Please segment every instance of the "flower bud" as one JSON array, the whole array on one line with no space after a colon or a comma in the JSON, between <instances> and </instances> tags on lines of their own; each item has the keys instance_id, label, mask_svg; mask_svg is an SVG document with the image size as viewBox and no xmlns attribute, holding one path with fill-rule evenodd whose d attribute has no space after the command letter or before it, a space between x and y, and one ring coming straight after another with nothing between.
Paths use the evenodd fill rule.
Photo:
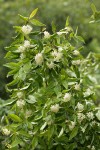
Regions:
<instances>
[{"instance_id":1,"label":"flower bud","mask_svg":"<svg viewBox=\"0 0 100 150\"><path fill-rule=\"evenodd\" d=\"M73 51L73 55L77 56L78 55L80 54L79 51L75 50Z\"/></svg>"},{"instance_id":2,"label":"flower bud","mask_svg":"<svg viewBox=\"0 0 100 150\"><path fill-rule=\"evenodd\" d=\"M75 126L76 123L72 121L71 122L69 126L69 129L72 130Z\"/></svg>"},{"instance_id":3,"label":"flower bud","mask_svg":"<svg viewBox=\"0 0 100 150\"><path fill-rule=\"evenodd\" d=\"M74 86L75 90L79 91L80 89L80 84L77 84Z\"/></svg>"},{"instance_id":4,"label":"flower bud","mask_svg":"<svg viewBox=\"0 0 100 150\"><path fill-rule=\"evenodd\" d=\"M10 134L10 130L6 129L8 128L3 128L2 130L3 134L8 136Z\"/></svg>"},{"instance_id":5,"label":"flower bud","mask_svg":"<svg viewBox=\"0 0 100 150\"><path fill-rule=\"evenodd\" d=\"M24 47L26 48L30 48L31 44L30 46L30 41L26 40L24 42Z\"/></svg>"},{"instance_id":6,"label":"flower bud","mask_svg":"<svg viewBox=\"0 0 100 150\"><path fill-rule=\"evenodd\" d=\"M83 105L78 102L77 107L80 112L82 112L84 109L84 105Z\"/></svg>"},{"instance_id":7,"label":"flower bud","mask_svg":"<svg viewBox=\"0 0 100 150\"><path fill-rule=\"evenodd\" d=\"M50 33L46 31L44 31L44 38L49 38L50 37Z\"/></svg>"},{"instance_id":8,"label":"flower bud","mask_svg":"<svg viewBox=\"0 0 100 150\"><path fill-rule=\"evenodd\" d=\"M25 101L23 100L18 100L16 103L19 108L23 108L24 104L25 106Z\"/></svg>"}]
</instances>

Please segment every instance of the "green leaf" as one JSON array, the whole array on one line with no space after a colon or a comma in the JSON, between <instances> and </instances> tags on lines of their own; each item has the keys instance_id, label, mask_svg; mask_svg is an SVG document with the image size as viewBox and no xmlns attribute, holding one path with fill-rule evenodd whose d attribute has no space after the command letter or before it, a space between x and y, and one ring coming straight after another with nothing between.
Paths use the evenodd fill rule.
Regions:
<instances>
[{"instance_id":1,"label":"green leaf","mask_svg":"<svg viewBox=\"0 0 100 150\"><path fill-rule=\"evenodd\" d=\"M55 26L54 22L52 22L52 30L54 34L56 31L56 24Z\"/></svg>"},{"instance_id":2,"label":"green leaf","mask_svg":"<svg viewBox=\"0 0 100 150\"><path fill-rule=\"evenodd\" d=\"M30 21L32 22L31 23L36 26L45 26L45 24L44 24L39 21L35 19L34 19Z\"/></svg>"},{"instance_id":3,"label":"green leaf","mask_svg":"<svg viewBox=\"0 0 100 150\"><path fill-rule=\"evenodd\" d=\"M10 114L7 116L15 122L22 122L22 119L16 115L14 114Z\"/></svg>"},{"instance_id":4,"label":"green leaf","mask_svg":"<svg viewBox=\"0 0 100 150\"><path fill-rule=\"evenodd\" d=\"M20 18L26 21L28 21L28 17L25 17L19 14L17 14L21 17Z\"/></svg>"},{"instance_id":5,"label":"green leaf","mask_svg":"<svg viewBox=\"0 0 100 150\"><path fill-rule=\"evenodd\" d=\"M78 132L78 127L75 127L72 131L70 135L69 140L73 139L77 134Z\"/></svg>"},{"instance_id":6,"label":"green leaf","mask_svg":"<svg viewBox=\"0 0 100 150\"><path fill-rule=\"evenodd\" d=\"M96 11L97 11L95 6L92 2L91 7L91 8L94 14Z\"/></svg>"},{"instance_id":7,"label":"green leaf","mask_svg":"<svg viewBox=\"0 0 100 150\"><path fill-rule=\"evenodd\" d=\"M8 84L6 85L8 86L12 86L16 85L19 81L20 80L16 79L14 80Z\"/></svg>"},{"instance_id":8,"label":"green leaf","mask_svg":"<svg viewBox=\"0 0 100 150\"><path fill-rule=\"evenodd\" d=\"M44 130L45 126L46 128L47 123L45 122L40 129L41 131Z\"/></svg>"},{"instance_id":9,"label":"green leaf","mask_svg":"<svg viewBox=\"0 0 100 150\"><path fill-rule=\"evenodd\" d=\"M38 8L34 9L36 10L33 10L29 17L29 19L32 19L36 14L38 10Z\"/></svg>"},{"instance_id":10,"label":"green leaf","mask_svg":"<svg viewBox=\"0 0 100 150\"><path fill-rule=\"evenodd\" d=\"M0 107L0 108L3 107L13 104L16 100L15 99L13 100L12 99L8 100L4 101L4 102Z\"/></svg>"},{"instance_id":11,"label":"green leaf","mask_svg":"<svg viewBox=\"0 0 100 150\"><path fill-rule=\"evenodd\" d=\"M32 141L32 150L34 150L36 147L38 143L38 138L35 136Z\"/></svg>"},{"instance_id":12,"label":"green leaf","mask_svg":"<svg viewBox=\"0 0 100 150\"><path fill-rule=\"evenodd\" d=\"M65 27L68 27L69 25L69 17L67 17Z\"/></svg>"},{"instance_id":13,"label":"green leaf","mask_svg":"<svg viewBox=\"0 0 100 150\"><path fill-rule=\"evenodd\" d=\"M20 144L22 142L21 139L20 139L17 137L16 137L11 144L11 146L12 148L18 146L18 144Z\"/></svg>"},{"instance_id":14,"label":"green leaf","mask_svg":"<svg viewBox=\"0 0 100 150\"><path fill-rule=\"evenodd\" d=\"M63 126L58 136L58 138L62 136L64 132Z\"/></svg>"}]
</instances>

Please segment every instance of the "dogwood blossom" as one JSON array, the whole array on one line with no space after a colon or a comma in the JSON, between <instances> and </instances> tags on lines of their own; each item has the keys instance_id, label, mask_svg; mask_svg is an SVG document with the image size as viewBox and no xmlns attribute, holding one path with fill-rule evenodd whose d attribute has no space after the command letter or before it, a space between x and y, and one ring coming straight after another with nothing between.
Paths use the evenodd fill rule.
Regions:
<instances>
[{"instance_id":1,"label":"dogwood blossom","mask_svg":"<svg viewBox=\"0 0 100 150\"><path fill-rule=\"evenodd\" d=\"M25 101L21 99L16 102L16 103L19 108L21 108L25 105Z\"/></svg>"},{"instance_id":2,"label":"dogwood blossom","mask_svg":"<svg viewBox=\"0 0 100 150\"><path fill-rule=\"evenodd\" d=\"M57 113L58 112L60 107L59 108L59 104L54 104L56 105L52 105L50 108L52 112Z\"/></svg>"},{"instance_id":3,"label":"dogwood blossom","mask_svg":"<svg viewBox=\"0 0 100 150\"><path fill-rule=\"evenodd\" d=\"M85 115L82 113L78 113L77 116L79 122L80 122L84 121L82 120L85 119Z\"/></svg>"},{"instance_id":4,"label":"dogwood blossom","mask_svg":"<svg viewBox=\"0 0 100 150\"><path fill-rule=\"evenodd\" d=\"M28 34L30 34L32 30L32 27L29 25L24 25L22 28L22 32L27 35Z\"/></svg>"},{"instance_id":5,"label":"dogwood blossom","mask_svg":"<svg viewBox=\"0 0 100 150\"><path fill-rule=\"evenodd\" d=\"M76 123L72 121L71 120L69 127L70 131L71 130L74 128Z\"/></svg>"},{"instance_id":6,"label":"dogwood blossom","mask_svg":"<svg viewBox=\"0 0 100 150\"><path fill-rule=\"evenodd\" d=\"M38 53L37 55L36 53L35 60L37 65L41 65L43 62L43 57L42 53Z\"/></svg>"},{"instance_id":7,"label":"dogwood blossom","mask_svg":"<svg viewBox=\"0 0 100 150\"><path fill-rule=\"evenodd\" d=\"M63 96L63 101L66 102L70 101L71 97L71 94L69 93L65 93L64 98Z\"/></svg>"},{"instance_id":8,"label":"dogwood blossom","mask_svg":"<svg viewBox=\"0 0 100 150\"><path fill-rule=\"evenodd\" d=\"M3 134L8 136L10 134L10 130L6 129L8 128L3 128L2 130Z\"/></svg>"},{"instance_id":9,"label":"dogwood blossom","mask_svg":"<svg viewBox=\"0 0 100 150\"><path fill-rule=\"evenodd\" d=\"M50 37L50 33L48 31L44 31L44 38L49 38Z\"/></svg>"},{"instance_id":10,"label":"dogwood blossom","mask_svg":"<svg viewBox=\"0 0 100 150\"><path fill-rule=\"evenodd\" d=\"M80 89L80 84L77 84L74 86L75 90L79 91Z\"/></svg>"},{"instance_id":11,"label":"dogwood blossom","mask_svg":"<svg viewBox=\"0 0 100 150\"><path fill-rule=\"evenodd\" d=\"M93 112L89 112L88 111L87 116L89 120L93 120L94 116Z\"/></svg>"},{"instance_id":12,"label":"dogwood blossom","mask_svg":"<svg viewBox=\"0 0 100 150\"><path fill-rule=\"evenodd\" d=\"M23 51L24 53L26 48L23 46L19 46L18 51L19 52L23 53Z\"/></svg>"},{"instance_id":13,"label":"dogwood blossom","mask_svg":"<svg viewBox=\"0 0 100 150\"><path fill-rule=\"evenodd\" d=\"M26 40L24 42L24 47L26 48L30 48L31 44L30 45L30 41Z\"/></svg>"},{"instance_id":14,"label":"dogwood blossom","mask_svg":"<svg viewBox=\"0 0 100 150\"><path fill-rule=\"evenodd\" d=\"M77 104L77 108L81 113L84 109L84 105L82 105L82 104L78 102Z\"/></svg>"},{"instance_id":15,"label":"dogwood blossom","mask_svg":"<svg viewBox=\"0 0 100 150\"><path fill-rule=\"evenodd\" d=\"M73 52L74 53L72 54L76 56L80 54L78 50L74 50Z\"/></svg>"},{"instance_id":16,"label":"dogwood blossom","mask_svg":"<svg viewBox=\"0 0 100 150\"><path fill-rule=\"evenodd\" d=\"M54 63L52 61L49 63L47 63L47 65L49 69L54 68Z\"/></svg>"},{"instance_id":17,"label":"dogwood blossom","mask_svg":"<svg viewBox=\"0 0 100 150\"><path fill-rule=\"evenodd\" d=\"M82 60L73 60L72 63L74 65L80 65L81 61Z\"/></svg>"}]
</instances>

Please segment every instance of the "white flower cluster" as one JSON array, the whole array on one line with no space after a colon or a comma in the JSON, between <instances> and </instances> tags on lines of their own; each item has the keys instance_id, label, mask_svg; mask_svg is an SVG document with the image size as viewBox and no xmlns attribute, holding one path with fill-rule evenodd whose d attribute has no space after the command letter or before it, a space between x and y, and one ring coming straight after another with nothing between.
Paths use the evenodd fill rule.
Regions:
<instances>
[{"instance_id":1,"label":"white flower cluster","mask_svg":"<svg viewBox=\"0 0 100 150\"><path fill-rule=\"evenodd\" d=\"M74 50L73 53L73 55L77 56L80 55L79 51L78 50Z\"/></svg>"},{"instance_id":2,"label":"white flower cluster","mask_svg":"<svg viewBox=\"0 0 100 150\"><path fill-rule=\"evenodd\" d=\"M86 91L87 92L82 93L84 94L84 97L88 97L89 96L93 93L89 87Z\"/></svg>"},{"instance_id":3,"label":"white flower cluster","mask_svg":"<svg viewBox=\"0 0 100 150\"><path fill-rule=\"evenodd\" d=\"M77 114L78 120L80 123L85 119L85 115L83 113L79 113Z\"/></svg>"},{"instance_id":4,"label":"white flower cluster","mask_svg":"<svg viewBox=\"0 0 100 150\"><path fill-rule=\"evenodd\" d=\"M6 128L2 128L2 130L3 134L8 136L10 134L10 130L9 130Z\"/></svg>"},{"instance_id":5,"label":"white flower cluster","mask_svg":"<svg viewBox=\"0 0 100 150\"><path fill-rule=\"evenodd\" d=\"M62 57L63 54L61 52L53 51L52 54L53 58L54 56L54 61L59 61Z\"/></svg>"},{"instance_id":6,"label":"white flower cluster","mask_svg":"<svg viewBox=\"0 0 100 150\"><path fill-rule=\"evenodd\" d=\"M24 104L25 106L25 101L21 99L17 101L16 104L19 108L23 108Z\"/></svg>"},{"instance_id":7,"label":"white flower cluster","mask_svg":"<svg viewBox=\"0 0 100 150\"><path fill-rule=\"evenodd\" d=\"M23 92L19 92L18 91L17 96L19 99L23 97Z\"/></svg>"},{"instance_id":8,"label":"white flower cluster","mask_svg":"<svg viewBox=\"0 0 100 150\"><path fill-rule=\"evenodd\" d=\"M93 112L89 112L88 111L87 116L89 120L93 120L94 118L94 116Z\"/></svg>"},{"instance_id":9,"label":"white flower cluster","mask_svg":"<svg viewBox=\"0 0 100 150\"><path fill-rule=\"evenodd\" d=\"M26 49L31 47L30 41L26 40L25 40L23 45L21 46L19 46L18 51L19 52L23 53L27 50Z\"/></svg>"},{"instance_id":10,"label":"white flower cluster","mask_svg":"<svg viewBox=\"0 0 100 150\"><path fill-rule=\"evenodd\" d=\"M81 61L82 60L73 60L72 63L74 65L80 65Z\"/></svg>"},{"instance_id":11,"label":"white flower cluster","mask_svg":"<svg viewBox=\"0 0 100 150\"><path fill-rule=\"evenodd\" d=\"M49 63L47 63L48 68L51 69L55 67L53 66L55 66L53 62L52 61Z\"/></svg>"},{"instance_id":12,"label":"white flower cluster","mask_svg":"<svg viewBox=\"0 0 100 150\"><path fill-rule=\"evenodd\" d=\"M38 65L42 65L43 61L43 57L42 53L38 53L37 55L36 53L35 60L36 64Z\"/></svg>"},{"instance_id":13,"label":"white flower cluster","mask_svg":"<svg viewBox=\"0 0 100 150\"><path fill-rule=\"evenodd\" d=\"M70 130L72 130L75 126L76 123L73 121L71 121L69 127Z\"/></svg>"},{"instance_id":14,"label":"white flower cluster","mask_svg":"<svg viewBox=\"0 0 100 150\"><path fill-rule=\"evenodd\" d=\"M74 86L75 90L79 91L80 89L80 84L77 84Z\"/></svg>"},{"instance_id":15,"label":"white flower cluster","mask_svg":"<svg viewBox=\"0 0 100 150\"><path fill-rule=\"evenodd\" d=\"M52 105L50 108L52 112L57 113L59 110L60 109L59 104L54 104L56 105Z\"/></svg>"},{"instance_id":16,"label":"white flower cluster","mask_svg":"<svg viewBox=\"0 0 100 150\"><path fill-rule=\"evenodd\" d=\"M32 29L33 28L29 25L24 25L22 28L22 32L27 35L31 33Z\"/></svg>"},{"instance_id":17,"label":"white flower cluster","mask_svg":"<svg viewBox=\"0 0 100 150\"><path fill-rule=\"evenodd\" d=\"M63 101L66 102L70 101L71 97L71 94L69 93L65 93L64 98L63 96Z\"/></svg>"},{"instance_id":18,"label":"white flower cluster","mask_svg":"<svg viewBox=\"0 0 100 150\"><path fill-rule=\"evenodd\" d=\"M79 112L82 112L84 109L84 105L82 105L82 104L78 102L77 104L77 108Z\"/></svg>"},{"instance_id":19,"label":"white flower cluster","mask_svg":"<svg viewBox=\"0 0 100 150\"><path fill-rule=\"evenodd\" d=\"M44 38L49 38L50 37L50 33L48 31L44 31Z\"/></svg>"}]
</instances>

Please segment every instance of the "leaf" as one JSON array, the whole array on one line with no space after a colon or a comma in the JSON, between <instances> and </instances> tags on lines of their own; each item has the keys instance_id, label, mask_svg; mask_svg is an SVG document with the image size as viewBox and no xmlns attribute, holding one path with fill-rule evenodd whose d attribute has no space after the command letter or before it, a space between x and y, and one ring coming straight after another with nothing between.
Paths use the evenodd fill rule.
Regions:
<instances>
[{"instance_id":1,"label":"leaf","mask_svg":"<svg viewBox=\"0 0 100 150\"><path fill-rule=\"evenodd\" d=\"M38 10L38 8L34 9L36 10L33 10L29 17L29 19L33 18L36 14Z\"/></svg>"},{"instance_id":2,"label":"leaf","mask_svg":"<svg viewBox=\"0 0 100 150\"><path fill-rule=\"evenodd\" d=\"M17 14L21 17L20 18L26 21L28 21L28 17L25 17L19 14Z\"/></svg>"},{"instance_id":3,"label":"leaf","mask_svg":"<svg viewBox=\"0 0 100 150\"><path fill-rule=\"evenodd\" d=\"M39 21L35 19L34 19L30 21L32 22L31 23L36 26L45 26L45 24L44 24Z\"/></svg>"},{"instance_id":4,"label":"leaf","mask_svg":"<svg viewBox=\"0 0 100 150\"><path fill-rule=\"evenodd\" d=\"M94 14L96 11L97 11L95 6L92 2L91 7L91 8Z\"/></svg>"},{"instance_id":5,"label":"leaf","mask_svg":"<svg viewBox=\"0 0 100 150\"><path fill-rule=\"evenodd\" d=\"M10 114L7 116L15 122L22 122L22 119L16 115L14 114Z\"/></svg>"},{"instance_id":6,"label":"leaf","mask_svg":"<svg viewBox=\"0 0 100 150\"><path fill-rule=\"evenodd\" d=\"M6 85L8 86L12 86L16 85L19 81L20 80L16 79L14 80L8 84Z\"/></svg>"},{"instance_id":7,"label":"leaf","mask_svg":"<svg viewBox=\"0 0 100 150\"><path fill-rule=\"evenodd\" d=\"M52 30L54 34L56 31L56 24L55 26L54 22L52 22Z\"/></svg>"},{"instance_id":8,"label":"leaf","mask_svg":"<svg viewBox=\"0 0 100 150\"><path fill-rule=\"evenodd\" d=\"M76 136L78 132L78 127L75 127L72 131L70 135L69 140L70 140Z\"/></svg>"},{"instance_id":9,"label":"leaf","mask_svg":"<svg viewBox=\"0 0 100 150\"><path fill-rule=\"evenodd\" d=\"M69 17L67 17L65 27L68 27L69 25Z\"/></svg>"},{"instance_id":10,"label":"leaf","mask_svg":"<svg viewBox=\"0 0 100 150\"><path fill-rule=\"evenodd\" d=\"M35 149L38 143L38 138L35 136L32 141L32 146L33 150Z\"/></svg>"},{"instance_id":11,"label":"leaf","mask_svg":"<svg viewBox=\"0 0 100 150\"><path fill-rule=\"evenodd\" d=\"M44 130L45 126L46 128L47 123L45 122L40 129L41 131Z\"/></svg>"},{"instance_id":12,"label":"leaf","mask_svg":"<svg viewBox=\"0 0 100 150\"><path fill-rule=\"evenodd\" d=\"M11 146L12 148L18 146L18 144L20 144L22 142L21 139L20 140L17 136L11 144Z\"/></svg>"},{"instance_id":13,"label":"leaf","mask_svg":"<svg viewBox=\"0 0 100 150\"><path fill-rule=\"evenodd\" d=\"M50 139L54 133L55 129L55 127L54 126L50 126L50 128L48 128L48 140L50 140Z\"/></svg>"},{"instance_id":14,"label":"leaf","mask_svg":"<svg viewBox=\"0 0 100 150\"><path fill-rule=\"evenodd\" d=\"M0 107L4 107L10 105L16 101L15 99L13 100L12 99L8 100L4 101L4 102Z\"/></svg>"},{"instance_id":15,"label":"leaf","mask_svg":"<svg viewBox=\"0 0 100 150\"><path fill-rule=\"evenodd\" d=\"M58 136L58 138L62 136L64 132L63 126Z\"/></svg>"}]
</instances>

